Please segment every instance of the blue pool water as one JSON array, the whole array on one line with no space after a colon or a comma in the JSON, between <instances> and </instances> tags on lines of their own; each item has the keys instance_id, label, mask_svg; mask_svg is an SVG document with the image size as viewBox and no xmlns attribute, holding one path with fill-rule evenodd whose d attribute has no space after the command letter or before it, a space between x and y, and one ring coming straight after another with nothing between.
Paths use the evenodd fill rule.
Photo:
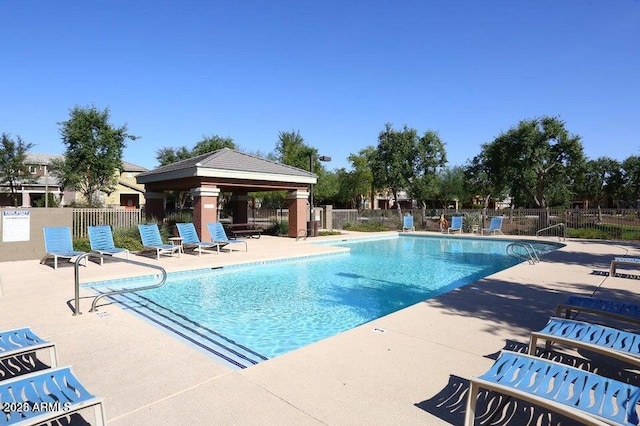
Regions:
<instances>
[{"instance_id":1,"label":"blue pool water","mask_svg":"<svg viewBox=\"0 0 640 426\"><path fill-rule=\"evenodd\" d=\"M170 316L184 319L195 334L211 333L254 354L262 355L261 359L274 357L341 332L469 283L523 261L504 254L508 241L502 240L401 236L387 239L331 244L350 248L348 253L255 265L171 274L163 287L138 293L135 297L123 296L118 300L138 311L143 304L151 310L149 317L157 318ZM540 254L555 249L558 245L537 243L536 249ZM114 282L104 282L110 289L116 286Z\"/></svg>"}]
</instances>

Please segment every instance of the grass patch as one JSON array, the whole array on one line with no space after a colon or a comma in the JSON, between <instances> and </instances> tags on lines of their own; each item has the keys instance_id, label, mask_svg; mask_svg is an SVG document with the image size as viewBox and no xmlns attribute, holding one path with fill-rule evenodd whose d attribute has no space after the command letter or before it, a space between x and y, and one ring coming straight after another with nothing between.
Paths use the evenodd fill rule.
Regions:
<instances>
[{"instance_id":1,"label":"grass patch","mask_svg":"<svg viewBox=\"0 0 640 426\"><path fill-rule=\"evenodd\" d=\"M338 231L332 230L323 230L318 232L318 236L328 236L341 235L342 233Z\"/></svg>"},{"instance_id":2,"label":"grass patch","mask_svg":"<svg viewBox=\"0 0 640 426\"><path fill-rule=\"evenodd\" d=\"M378 221L371 221L363 223L356 224L350 223L346 223L342 228L348 231L365 232L384 232L390 230L388 226L382 222Z\"/></svg>"}]
</instances>

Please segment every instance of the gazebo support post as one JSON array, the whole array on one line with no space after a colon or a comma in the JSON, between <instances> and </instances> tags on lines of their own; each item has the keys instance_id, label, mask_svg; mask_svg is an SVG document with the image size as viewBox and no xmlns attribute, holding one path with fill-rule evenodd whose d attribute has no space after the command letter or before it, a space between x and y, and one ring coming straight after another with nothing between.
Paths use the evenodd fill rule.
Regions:
<instances>
[{"instance_id":1,"label":"gazebo support post","mask_svg":"<svg viewBox=\"0 0 640 426\"><path fill-rule=\"evenodd\" d=\"M248 197L247 193L238 193L234 192L231 200L233 216L233 223L243 224L248 222Z\"/></svg>"},{"instance_id":2,"label":"gazebo support post","mask_svg":"<svg viewBox=\"0 0 640 426\"><path fill-rule=\"evenodd\" d=\"M302 190L288 192L287 198L289 213L289 221L288 236L295 238L298 236L298 231L302 229L306 230L306 218L309 192Z\"/></svg>"},{"instance_id":3,"label":"gazebo support post","mask_svg":"<svg viewBox=\"0 0 640 426\"><path fill-rule=\"evenodd\" d=\"M211 241L211 239L207 229L207 223L218 221L217 213L218 199L220 193L220 189L216 187L199 187L191 189L191 194L193 197L193 222L199 237L201 241Z\"/></svg>"}]
</instances>

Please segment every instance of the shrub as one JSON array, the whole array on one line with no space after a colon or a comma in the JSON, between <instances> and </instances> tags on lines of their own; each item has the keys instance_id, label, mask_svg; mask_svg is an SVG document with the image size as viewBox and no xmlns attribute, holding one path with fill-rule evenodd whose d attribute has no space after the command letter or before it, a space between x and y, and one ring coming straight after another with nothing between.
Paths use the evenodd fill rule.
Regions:
<instances>
[{"instance_id":1,"label":"shrub","mask_svg":"<svg viewBox=\"0 0 640 426\"><path fill-rule=\"evenodd\" d=\"M273 221L270 227L264 231L267 234L276 236L287 235L288 235L288 225L289 227L288 221L284 220L280 221Z\"/></svg>"}]
</instances>

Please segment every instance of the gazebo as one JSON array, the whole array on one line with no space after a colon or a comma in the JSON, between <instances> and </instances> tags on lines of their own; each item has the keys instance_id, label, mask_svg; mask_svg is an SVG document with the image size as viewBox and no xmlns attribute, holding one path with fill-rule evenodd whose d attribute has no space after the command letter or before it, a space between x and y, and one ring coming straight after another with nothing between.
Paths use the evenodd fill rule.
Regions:
<instances>
[{"instance_id":1,"label":"gazebo","mask_svg":"<svg viewBox=\"0 0 640 426\"><path fill-rule=\"evenodd\" d=\"M275 191L287 190L289 222L288 236L296 237L299 229L306 229L306 217L308 209L309 186L317 182L317 176L307 171L226 148L150 170L136 176L137 182L145 185L146 213L147 217L164 218L165 212L164 191L189 191L193 197L193 221L201 240L206 234L206 223L218 221L218 198L222 192L232 192L231 205L234 223L247 223L248 192Z\"/></svg>"}]
</instances>

